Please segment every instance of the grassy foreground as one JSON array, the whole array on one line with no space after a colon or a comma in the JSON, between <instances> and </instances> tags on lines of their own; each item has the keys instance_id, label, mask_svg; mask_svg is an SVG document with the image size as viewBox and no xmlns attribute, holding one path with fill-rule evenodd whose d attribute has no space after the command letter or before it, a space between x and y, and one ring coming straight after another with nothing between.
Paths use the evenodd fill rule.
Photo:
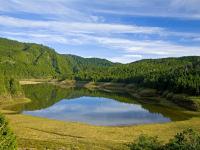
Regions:
<instances>
[{"instance_id":1,"label":"grassy foreground","mask_svg":"<svg viewBox=\"0 0 200 150\"><path fill-rule=\"evenodd\" d=\"M96 149L128 149L127 144L134 141L140 134L146 134L152 136L158 136L161 141L166 142L173 136L178 132L186 128L193 128L198 131L200 131L200 118L193 118L189 120L162 124L155 124L143 125L124 127L105 127L95 126L79 123L66 122L53 120L25 115L15 113L11 111L4 111L4 113L8 119L11 127L14 131L17 136L19 146L19 149L64 149L91 149L89 150Z\"/></svg>"},{"instance_id":2,"label":"grassy foreground","mask_svg":"<svg viewBox=\"0 0 200 150\"><path fill-rule=\"evenodd\" d=\"M20 104L27 103L31 100L23 98L25 99L18 99L12 100L8 102L5 101L0 103L0 111L6 115L6 117L9 121L10 126L16 135L17 137L18 149L35 150L33 149L41 150L45 149L66 150L70 149L76 150L80 149L81 150L104 150L109 149L124 150L129 149L127 145L132 142L136 139L142 134L146 134L150 136L158 136L160 141L167 142L171 138L177 133L187 128L192 128L200 132L200 117L193 118L189 120L168 123L158 124L138 125L134 126L120 127L110 127L94 126L81 123L76 123L53 120L26 115L20 114L14 111L6 110L14 107ZM24 84L40 83L40 81L36 82L34 81L30 82L26 81ZM194 113L198 116L200 116L200 112L189 112L189 111L185 113ZM103 85L112 89L112 85ZM89 87L94 87L89 84L86 85Z\"/></svg>"},{"instance_id":3,"label":"grassy foreground","mask_svg":"<svg viewBox=\"0 0 200 150\"><path fill-rule=\"evenodd\" d=\"M104 150L109 149L124 150L129 149L127 145L128 144L136 139L142 134L146 134L150 136L158 136L160 141L167 142L171 138L177 133L187 128L192 128L200 132L200 113L189 111L185 113L195 113L196 117L189 120L174 122L159 124L138 125L134 126L120 127L110 127L94 126L81 123L76 123L60 121L20 114L14 111L6 110L12 107L22 103L26 103L30 101L29 99L20 99L1 103L0 107L0 111L5 114L8 120L11 128L13 130L17 137L18 148L21 150L35 150L33 149L40 150L48 149L53 150L72 150L70 149L79 150Z\"/></svg>"}]
</instances>

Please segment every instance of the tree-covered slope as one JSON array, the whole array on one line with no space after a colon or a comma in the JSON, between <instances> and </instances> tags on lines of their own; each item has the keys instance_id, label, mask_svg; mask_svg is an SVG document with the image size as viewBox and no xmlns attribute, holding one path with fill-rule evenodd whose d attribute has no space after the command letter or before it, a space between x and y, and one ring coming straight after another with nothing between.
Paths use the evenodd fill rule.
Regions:
<instances>
[{"instance_id":1,"label":"tree-covered slope","mask_svg":"<svg viewBox=\"0 0 200 150\"><path fill-rule=\"evenodd\" d=\"M2 74L15 76L19 78L37 78L60 77L71 78L74 72L76 72L80 70L85 70L85 69L94 67L99 66L101 67L114 65L114 64L106 60L93 58L85 59L81 57L70 55L62 55L57 53L52 49L48 47L41 45L30 43L23 43L11 40L0 38L0 70Z\"/></svg>"},{"instance_id":2,"label":"tree-covered slope","mask_svg":"<svg viewBox=\"0 0 200 150\"><path fill-rule=\"evenodd\" d=\"M31 43L23 43L11 40L0 38L0 72L1 76L7 77L22 78L47 78L68 79L72 79L88 81L118 82L129 83L134 83L137 85L146 87L155 88L161 90L167 90L176 92L181 93L187 93L193 95L199 95L200 83L200 56L192 56L177 58L151 59L138 61L128 64L116 64L104 59L92 58L83 58L78 56L70 55L64 55L56 53L53 49L42 45ZM0 91L4 91L4 88L1 88Z\"/></svg>"},{"instance_id":3,"label":"tree-covered slope","mask_svg":"<svg viewBox=\"0 0 200 150\"><path fill-rule=\"evenodd\" d=\"M124 64L112 66L106 69L102 69L98 67L92 70L83 70L77 73L74 77L78 80L88 80L108 82L117 82L130 83L134 83L141 86L153 88L161 90L168 90L180 93L186 93L194 95L194 94L199 95L200 83L200 56L191 56L189 57L173 58L155 59L143 60L136 62L128 64Z\"/></svg>"}]
</instances>

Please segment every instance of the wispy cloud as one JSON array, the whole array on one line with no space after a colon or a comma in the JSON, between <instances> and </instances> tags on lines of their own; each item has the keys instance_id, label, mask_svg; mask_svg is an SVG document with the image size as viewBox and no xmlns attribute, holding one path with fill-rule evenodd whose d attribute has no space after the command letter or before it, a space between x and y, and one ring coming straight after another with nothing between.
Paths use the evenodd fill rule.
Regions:
<instances>
[{"instance_id":1,"label":"wispy cloud","mask_svg":"<svg viewBox=\"0 0 200 150\"><path fill-rule=\"evenodd\" d=\"M174 44L169 42L159 41L145 40L141 41L137 40L121 39L117 38L96 38L96 39L99 43L104 44L113 48L124 50L126 52L130 54L127 56L131 56L149 55L153 55L156 57L175 57L179 56L196 55L200 55L200 47L196 46L183 46L178 44Z\"/></svg>"},{"instance_id":2,"label":"wispy cloud","mask_svg":"<svg viewBox=\"0 0 200 150\"><path fill-rule=\"evenodd\" d=\"M163 28L155 27L144 27L133 25L114 24L102 23L86 23L74 22L54 21L38 21L22 19L5 16L0 16L0 25L3 25L9 27L29 28L45 28L49 30L64 32L62 31L67 32L86 33L98 33L96 32L103 33L137 33L150 34L157 33L163 30L161 29Z\"/></svg>"},{"instance_id":3,"label":"wispy cloud","mask_svg":"<svg viewBox=\"0 0 200 150\"><path fill-rule=\"evenodd\" d=\"M72 47L79 48L75 50L77 55L79 50L84 51L90 51L86 48L90 47L94 50L93 54L86 54L95 57L108 58L109 60L122 62L124 63L133 61L144 58L153 58L177 56L192 55L200 55L200 45L198 42L200 38L200 28L196 27L200 24L200 11L198 7L200 4L199 0L172 0L160 1L154 0L150 1L142 0L127 0L123 1L119 0L95 1L77 0L28 0L6 0L8 1L0 0L0 36L6 37L28 42L35 42L52 46L55 48L60 47L65 50ZM156 18L158 22L152 20L152 24L143 20L138 23L131 20L134 16L144 17ZM162 25L162 20L157 19L160 17L173 18L173 23L168 20L165 25ZM180 24L173 24L181 20L188 20L184 21L189 25ZM107 50L107 54L102 54L101 49ZM194 30L198 28L198 32ZM166 26L169 22L169 27Z\"/></svg>"},{"instance_id":4,"label":"wispy cloud","mask_svg":"<svg viewBox=\"0 0 200 150\"><path fill-rule=\"evenodd\" d=\"M127 34L125 33L134 34L156 34L162 36L181 36L181 37L197 39L200 38L200 35L197 33L184 32L180 32L170 31L164 28L158 27L149 27L133 25L116 24L112 23L85 23L77 22L57 21L39 21L23 19L5 16L0 16L0 25L8 27L23 28L29 29L32 28L39 30L53 31L56 32L60 33L67 32L68 34L72 33L76 33L78 34L82 33L95 34L102 34L106 35L116 33Z\"/></svg>"},{"instance_id":5,"label":"wispy cloud","mask_svg":"<svg viewBox=\"0 0 200 150\"><path fill-rule=\"evenodd\" d=\"M72 7L70 1L56 0L57 1L51 0L28 0L30 1L24 0L11 0L3 1L5 0L0 0L1 5L0 6L0 12L17 13L22 13L35 14L43 16L43 18L50 19L62 20L75 21L85 21L83 22L91 21L95 21L96 18L94 19L93 15L89 15Z\"/></svg>"},{"instance_id":6,"label":"wispy cloud","mask_svg":"<svg viewBox=\"0 0 200 150\"><path fill-rule=\"evenodd\" d=\"M123 15L141 16L152 17L167 17L171 18L188 19L200 19L200 12L199 8L200 2L199 0L171 0L161 1L153 0L149 1L143 0L134 0L119 1L109 0L111 2L109 4L113 3L112 4L112 8L114 9L110 9L110 7L101 7L95 10L98 11L96 12L108 14ZM108 1L104 2L105 3L107 3L107 2Z\"/></svg>"},{"instance_id":7,"label":"wispy cloud","mask_svg":"<svg viewBox=\"0 0 200 150\"><path fill-rule=\"evenodd\" d=\"M140 60L144 57L141 55L129 54L125 54L117 57L107 58L107 59L113 62L116 62L127 63L139 60Z\"/></svg>"},{"instance_id":8,"label":"wispy cloud","mask_svg":"<svg viewBox=\"0 0 200 150\"><path fill-rule=\"evenodd\" d=\"M76 0L55 0L57 1L51 0L10 0L4 1L6 0L0 0L1 5L0 6L0 11L13 12L22 12L38 14L54 15L59 18L70 20L88 21L95 21L98 16L91 14L100 13L124 15L149 16L154 17L167 17L185 19L200 19L200 12L199 8L200 2L199 0L169 0L163 1L153 0L149 1L143 0L127 0L123 1L119 0L94 1ZM94 20L92 16L96 16ZM52 17L56 18L53 16Z\"/></svg>"},{"instance_id":9,"label":"wispy cloud","mask_svg":"<svg viewBox=\"0 0 200 150\"><path fill-rule=\"evenodd\" d=\"M199 35L195 33L182 33L171 32L165 33L165 30L161 28L132 26L130 25L108 24L84 23L70 23L54 21L35 21L20 19L12 18L10 17L0 16L0 25L15 27L20 28L32 28L35 30L39 29L37 33L31 31L23 32L1 32L5 35L16 38L21 41L45 43L54 43L69 44L78 45L91 44L101 45L107 48L115 50L120 50L123 55L110 57L108 59L115 62L119 62L126 63L130 62L144 58L149 55L154 58L161 57L172 57L192 55L200 55L200 47L196 46L185 46L178 44L173 43L160 40L139 40L123 38L119 38L113 37L117 34L133 33L136 34L140 33L145 34L159 34L163 36L175 35L185 37L193 36L192 37L198 36L195 38L198 39ZM43 33L39 34L40 29ZM51 34L47 34L50 32L51 30Z\"/></svg>"}]
</instances>

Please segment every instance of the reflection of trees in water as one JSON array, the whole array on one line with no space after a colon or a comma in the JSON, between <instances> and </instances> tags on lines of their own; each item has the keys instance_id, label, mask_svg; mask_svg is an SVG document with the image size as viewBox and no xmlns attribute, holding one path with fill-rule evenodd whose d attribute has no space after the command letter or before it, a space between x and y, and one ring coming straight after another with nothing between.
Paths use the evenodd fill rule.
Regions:
<instances>
[{"instance_id":1,"label":"reflection of trees in water","mask_svg":"<svg viewBox=\"0 0 200 150\"><path fill-rule=\"evenodd\" d=\"M26 97L31 98L32 102L27 104L23 107L20 108L26 111L44 109L49 107L63 99L70 99L70 100L84 96L97 97L101 97L113 99L124 103L139 103L127 93L122 93L110 92L95 90L91 90L84 88L61 88L57 86L49 84L39 84L35 85L27 85L23 86L25 93ZM140 103L141 107L142 107L152 113L160 113L164 116L169 118L172 120L183 120L192 117L187 114L183 114L182 112L173 110L173 109L146 103Z\"/></svg>"},{"instance_id":2,"label":"reflection of trees in water","mask_svg":"<svg viewBox=\"0 0 200 150\"><path fill-rule=\"evenodd\" d=\"M129 103L133 103L134 101L135 100L126 94L128 96L124 96L126 95L122 93L115 93L107 92L103 91L91 90L84 88L61 88L57 86L49 84L39 84L37 85L26 85L23 87L25 92L26 97L30 98L32 101L32 102L26 105L25 110L35 110L42 109L46 108L63 99L73 99L78 98L83 96L98 97L103 97L117 100L123 102Z\"/></svg>"}]
</instances>

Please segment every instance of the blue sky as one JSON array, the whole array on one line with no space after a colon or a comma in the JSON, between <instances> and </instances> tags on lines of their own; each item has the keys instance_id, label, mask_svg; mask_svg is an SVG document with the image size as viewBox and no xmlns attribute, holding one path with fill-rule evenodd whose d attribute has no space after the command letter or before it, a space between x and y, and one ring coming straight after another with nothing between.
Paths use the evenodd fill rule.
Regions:
<instances>
[{"instance_id":1,"label":"blue sky","mask_svg":"<svg viewBox=\"0 0 200 150\"><path fill-rule=\"evenodd\" d=\"M91 1L87 0L6 0L0 0L0 36L26 42L33 42L47 45L55 49L58 53L69 54L73 54L85 57L94 57L105 58L112 61L126 63L142 59L153 58L174 57L192 55L200 55L200 0L95 0Z\"/></svg>"}]
</instances>

